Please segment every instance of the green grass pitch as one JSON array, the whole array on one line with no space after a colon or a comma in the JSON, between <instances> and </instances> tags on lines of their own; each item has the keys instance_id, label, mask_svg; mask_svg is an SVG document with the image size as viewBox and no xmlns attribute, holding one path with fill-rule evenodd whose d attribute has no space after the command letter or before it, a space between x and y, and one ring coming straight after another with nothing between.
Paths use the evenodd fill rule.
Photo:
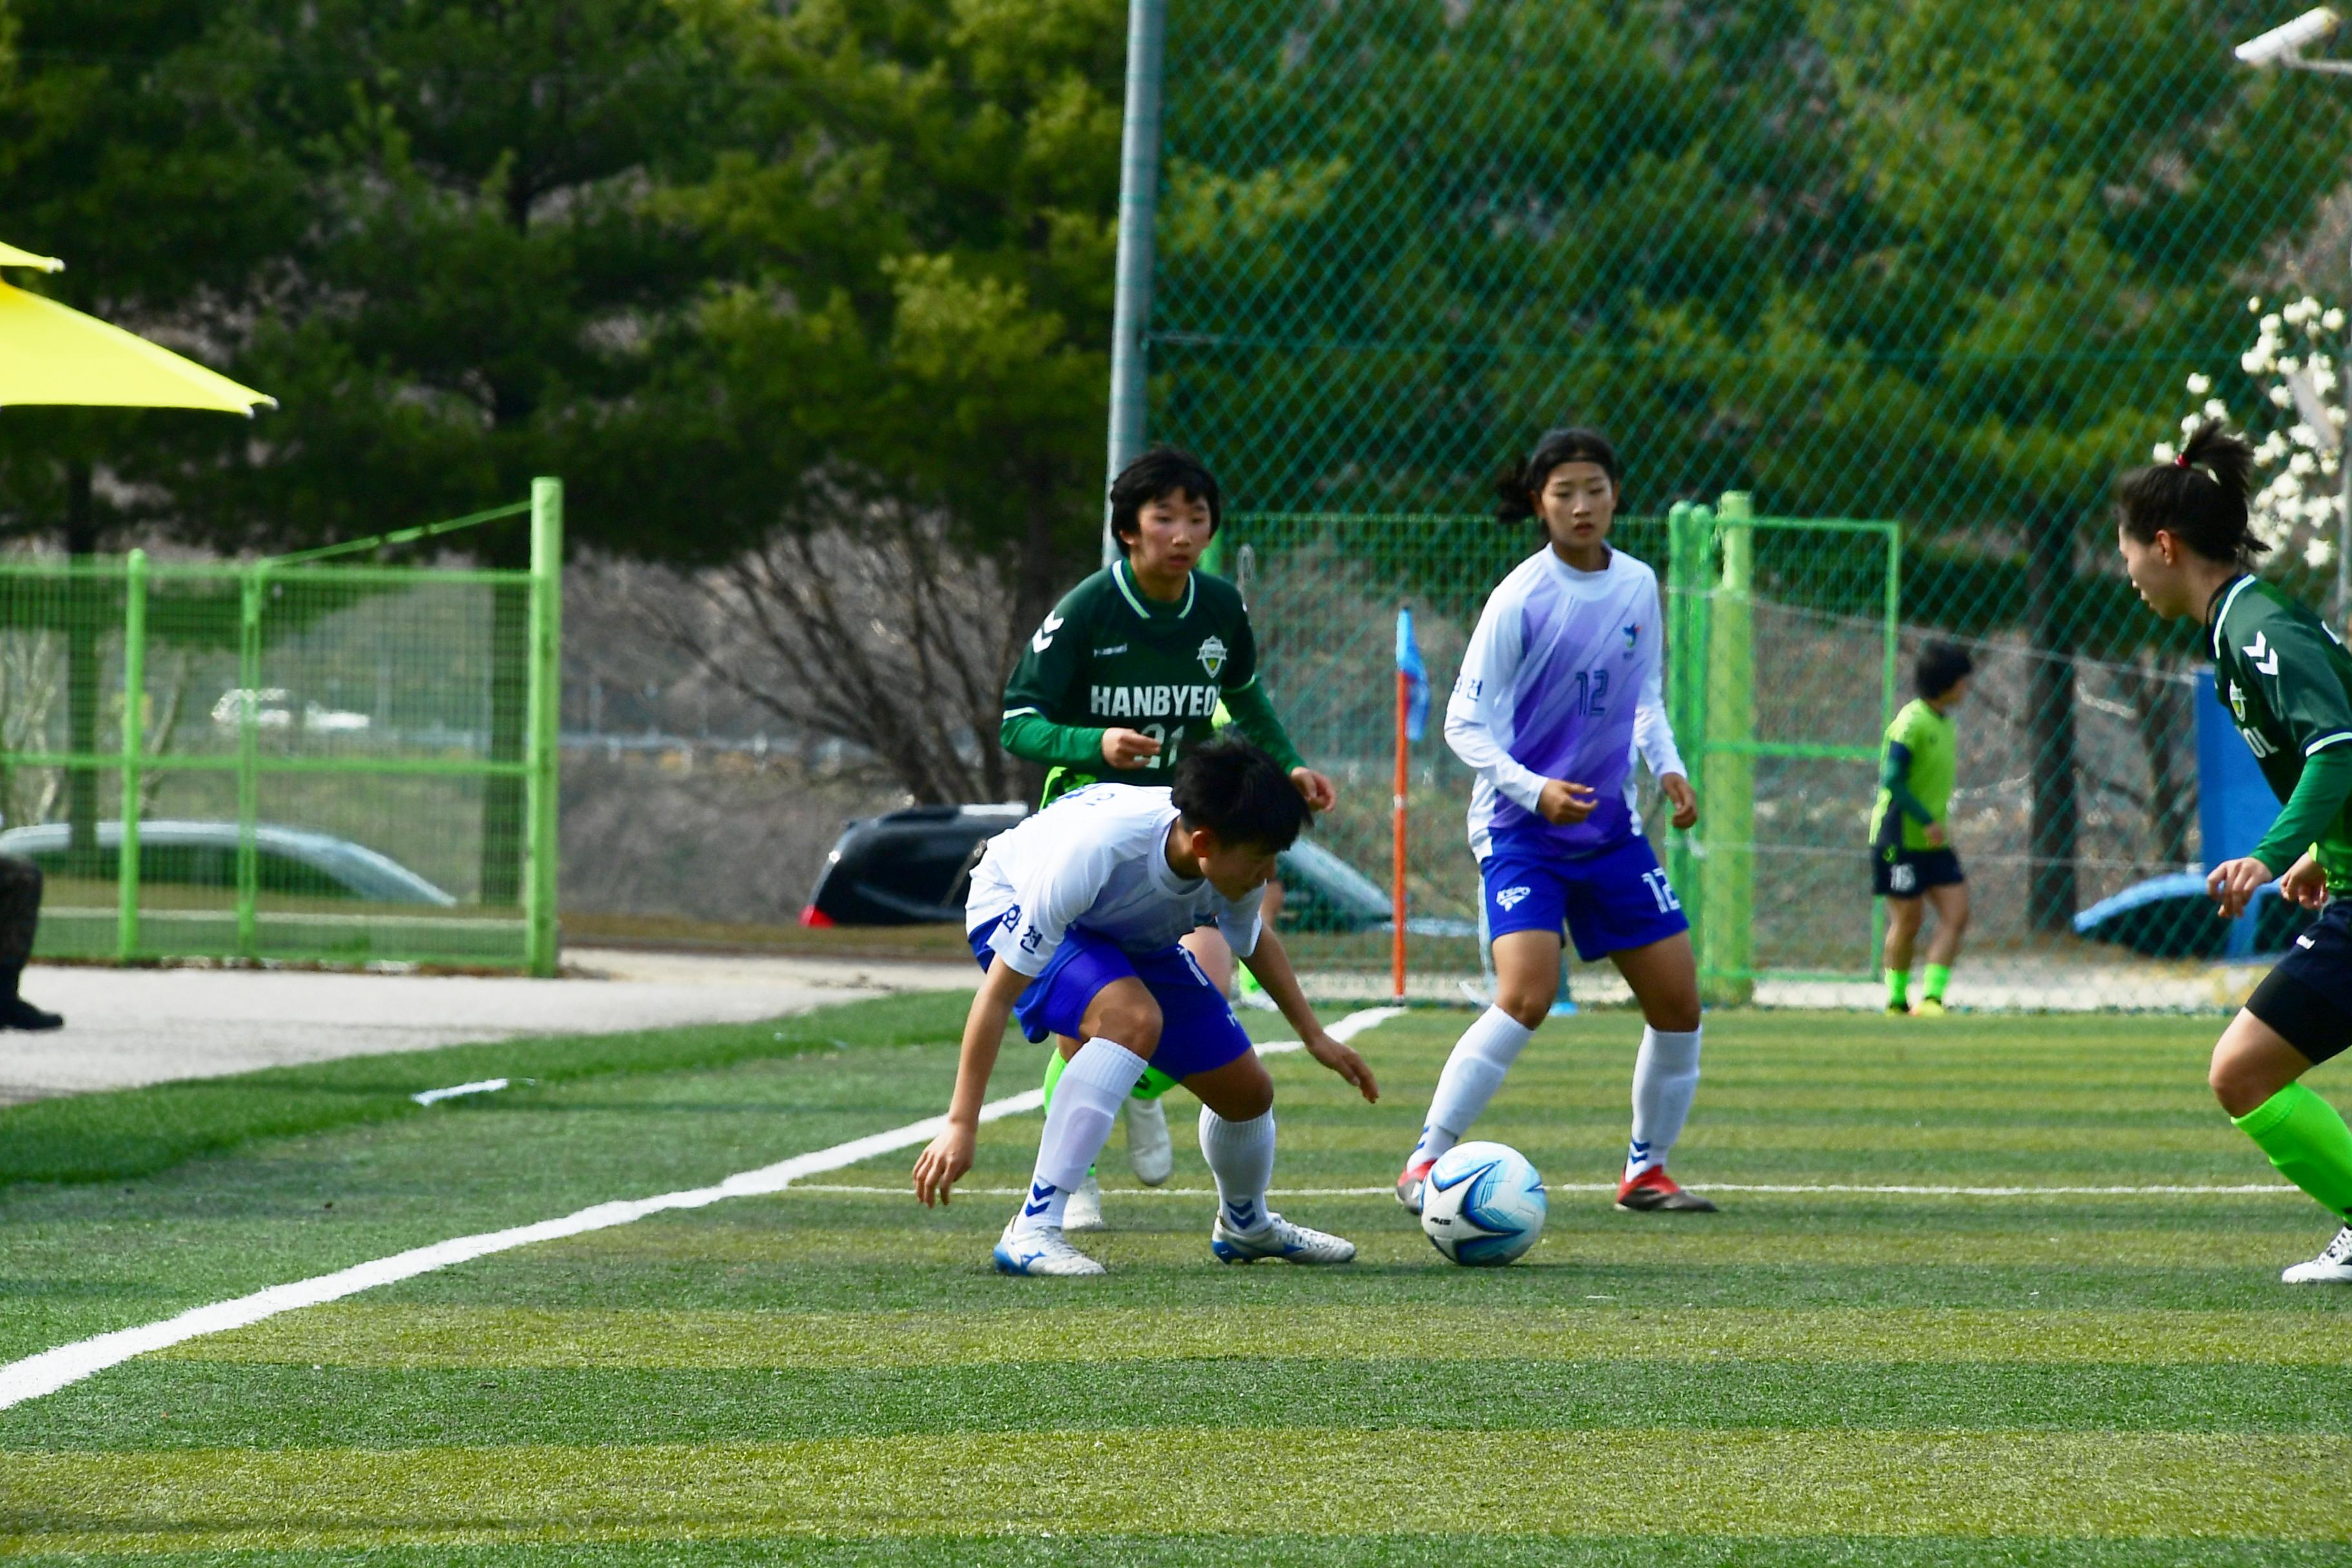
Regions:
<instances>
[{"instance_id":1,"label":"green grass pitch","mask_svg":"<svg viewBox=\"0 0 2352 1568\"><path fill-rule=\"evenodd\" d=\"M987 1247L1034 1152L1034 1115L990 1124L965 1197L929 1214L902 1194L912 1150L813 1180L826 1187L730 1202L496 1256L134 1361L0 1415L0 1555L33 1562L282 1564L2299 1564L2352 1562L2352 1293L2277 1284L2332 1228L2296 1194L2130 1192L2003 1196L1728 1190L1742 1186L2169 1187L2273 1181L2202 1088L2213 1021L1717 1014L1679 1177L1720 1189L1721 1215L1622 1215L1597 1190L1621 1157L1636 1019L1606 1012L1548 1025L1478 1131L1527 1151L1554 1186L1549 1230L1528 1261L1498 1272L1449 1268L1386 1195L1278 1196L1286 1213L1358 1239L1360 1261L1328 1271L1216 1265L1189 1098L1173 1097L1180 1194L1137 1191L1117 1140L1107 1157L1107 1280L1002 1280ZM917 1120L945 1103L961 997L859 1004L792 1024L510 1047L539 1082L410 1114L405 1090L501 1071L501 1047L399 1058L0 1113L0 1131L76 1181L0 1185L0 1361L428 1242L680 1188ZM1463 1014L1415 1013L1359 1037L1386 1091L1368 1109L1301 1054L1272 1058L1282 1131L1276 1189L1381 1188L1392 1178ZM1038 1057L1014 1041L993 1092L1032 1088ZM129 1151L109 1174L109 1118Z\"/></svg>"}]
</instances>

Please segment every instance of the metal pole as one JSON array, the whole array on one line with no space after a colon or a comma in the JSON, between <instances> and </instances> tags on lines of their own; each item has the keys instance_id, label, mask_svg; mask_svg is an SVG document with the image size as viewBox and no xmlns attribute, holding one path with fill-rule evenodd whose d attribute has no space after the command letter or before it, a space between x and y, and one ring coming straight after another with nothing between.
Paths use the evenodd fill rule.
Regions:
<instances>
[{"instance_id":1,"label":"metal pole","mask_svg":"<svg viewBox=\"0 0 2352 1568\"><path fill-rule=\"evenodd\" d=\"M143 737L148 557L142 549L130 551L125 565L124 647L124 710L121 723L118 864L118 959L127 962L136 956L140 940L139 834L141 779Z\"/></svg>"},{"instance_id":2,"label":"metal pole","mask_svg":"<svg viewBox=\"0 0 2352 1568\"><path fill-rule=\"evenodd\" d=\"M239 684L241 699L237 777L238 834L236 858L236 952L241 957L257 956L257 841L258 777L257 707L262 662L262 622L268 563L256 563L243 574L241 598Z\"/></svg>"},{"instance_id":3,"label":"metal pole","mask_svg":"<svg viewBox=\"0 0 2352 1568\"><path fill-rule=\"evenodd\" d=\"M561 600L562 556L562 482L557 478L536 478L532 482L526 740L524 902L527 964L530 973L545 978L556 973L559 939L557 914Z\"/></svg>"},{"instance_id":4,"label":"metal pole","mask_svg":"<svg viewBox=\"0 0 2352 1568\"><path fill-rule=\"evenodd\" d=\"M1150 322L1154 267L1166 0L1129 0L1128 65L1122 143L1106 484L1142 451L1146 425L1147 362L1145 338ZM1106 566L1118 557L1106 500L1102 552Z\"/></svg>"}]
</instances>

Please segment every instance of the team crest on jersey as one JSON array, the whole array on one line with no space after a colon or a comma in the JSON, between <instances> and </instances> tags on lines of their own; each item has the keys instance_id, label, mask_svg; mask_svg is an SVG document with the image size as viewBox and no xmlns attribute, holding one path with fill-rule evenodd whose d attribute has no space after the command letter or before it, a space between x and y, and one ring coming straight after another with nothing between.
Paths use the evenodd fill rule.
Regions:
<instances>
[{"instance_id":1,"label":"team crest on jersey","mask_svg":"<svg viewBox=\"0 0 2352 1568\"><path fill-rule=\"evenodd\" d=\"M1228 648L1220 637L1213 635L1203 640L1198 651L1199 661L1210 678L1214 679L1218 677L1227 658Z\"/></svg>"},{"instance_id":2,"label":"team crest on jersey","mask_svg":"<svg viewBox=\"0 0 2352 1568\"><path fill-rule=\"evenodd\" d=\"M2242 689L2232 679L2229 685L2229 700L2235 718L2242 722L2246 719L2245 695Z\"/></svg>"},{"instance_id":3,"label":"team crest on jersey","mask_svg":"<svg viewBox=\"0 0 2352 1568\"><path fill-rule=\"evenodd\" d=\"M1635 650L1641 627L1638 623L1626 625L1622 628L1625 638L1625 651L1630 653Z\"/></svg>"}]
</instances>

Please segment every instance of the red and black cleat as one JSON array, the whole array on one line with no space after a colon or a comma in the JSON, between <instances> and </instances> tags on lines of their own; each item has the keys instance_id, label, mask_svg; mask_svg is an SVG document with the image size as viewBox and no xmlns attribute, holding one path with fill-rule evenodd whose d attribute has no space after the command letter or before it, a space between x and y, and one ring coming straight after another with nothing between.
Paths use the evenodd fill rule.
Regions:
<instances>
[{"instance_id":1,"label":"red and black cleat","mask_svg":"<svg viewBox=\"0 0 2352 1568\"><path fill-rule=\"evenodd\" d=\"M1717 1205L1704 1197L1682 1189L1661 1166L1651 1166L1633 1180L1621 1182L1615 1200L1618 1208L1631 1212L1669 1212L1708 1213L1718 1212Z\"/></svg>"}]
</instances>

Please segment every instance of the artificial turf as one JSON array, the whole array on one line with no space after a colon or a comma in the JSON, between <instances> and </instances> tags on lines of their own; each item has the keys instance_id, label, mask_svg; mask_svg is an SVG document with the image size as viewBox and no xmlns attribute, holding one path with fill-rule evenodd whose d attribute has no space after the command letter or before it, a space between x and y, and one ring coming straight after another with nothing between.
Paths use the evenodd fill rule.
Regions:
<instances>
[{"instance_id":1,"label":"artificial turf","mask_svg":"<svg viewBox=\"0 0 2352 1568\"><path fill-rule=\"evenodd\" d=\"M1674 1163L1685 1182L1722 1188L1723 1215L1632 1216L1607 1206L1637 1022L1605 1012L1547 1026L1479 1132L1524 1148L1554 1184L1550 1226L1528 1260L1498 1272L1446 1267L1380 1188L1392 1177L1462 1015L1412 1014L1359 1038L1388 1092L1369 1109L1300 1054L1272 1058L1283 1136L1278 1205L1360 1242L1345 1269L1220 1268L1206 1253L1207 1186L1178 1095L1175 1193L1135 1192L1114 1144L1100 1281L1003 1280L986 1256L1034 1148L1034 1115L988 1124L963 1197L932 1213L903 1195L910 1150L810 1180L809 1185L506 1253L174 1348L0 1413L0 1553L79 1562L533 1564L1589 1563L1619 1565L2313 1563L2352 1559L2342 1480L2352 1462L2352 1298L2275 1282L2329 1234L2327 1218L2293 1194L2114 1192L1993 1196L1728 1190L1737 1186L2164 1187L2266 1184L2272 1175L2209 1102L2200 1068L2213 1026L2195 1020L1714 1016L1697 1112ZM484 1101L245 1142L130 1182L0 1188L0 1359L429 1241L694 1184L937 1113L953 1070L954 998L848 1007L722 1041L638 1038L635 1061L566 1080L513 1070L489 1047L435 1055L432 1081L498 1074L541 1080ZM1034 1062L1015 1046L994 1092L1031 1088Z\"/></svg>"}]
</instances>

